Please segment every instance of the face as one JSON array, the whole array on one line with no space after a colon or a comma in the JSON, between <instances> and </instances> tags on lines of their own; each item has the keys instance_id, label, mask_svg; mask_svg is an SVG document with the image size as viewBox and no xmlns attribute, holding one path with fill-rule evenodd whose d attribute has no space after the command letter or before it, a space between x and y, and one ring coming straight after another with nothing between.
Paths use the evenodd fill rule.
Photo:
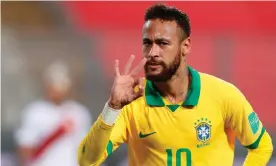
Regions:
<instances>
[{"instance_id":1,"label":"face","mask_svg":"<svg viewBox=\"0 0 276 166\"><path fill-rule=\"evenodd\" d=\"M145 23L143 29L143 56L147 58L148 60L145 66L145 74L147 79L152 81L159 82L164 82L172 78L177 72L181 65L181 63L185 61L185 57L189 50L189 45L190 39L188 38L181 42L181 37L182 33L181 29L175 21L164 21L157 19L154 20L150 20Z\"/></svg>"},{"instance_id":2,"label":"face","mask_svg":"<svg viewBox=\"0 0 276 166\"><path fill-rule=\"evenodd\" d=\"M50 83L46 84L46 92L48 99L54 102L55 103L60 103L66 98L69 88L69 87L62 85L64 86L57 84L53 84Z\"/></svg>"}]
</instances>

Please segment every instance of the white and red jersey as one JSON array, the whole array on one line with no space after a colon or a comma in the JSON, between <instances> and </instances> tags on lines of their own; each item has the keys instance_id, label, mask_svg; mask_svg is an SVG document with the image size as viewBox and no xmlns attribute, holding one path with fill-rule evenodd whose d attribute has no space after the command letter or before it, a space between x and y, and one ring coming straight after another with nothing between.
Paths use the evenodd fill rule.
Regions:
<instances>
[{"instance_id":1,"label":"white and red jersey","mask_svg":"<svg viewBox=\"0 0 276 166\"><path fill-rule=\"evenodd\" d=\"M27 106L28 107L23 111L22 124L16 133L15 138L19 146L28 147L34 149L34 153L31 157L29 166L77 166L77 150L80 143L91 126L92 120L91 116L89 112L85 107L78 103L74 101L66 101L59 105L56 105L47 101L37 101Z\"/></svg>"}]
</instances>

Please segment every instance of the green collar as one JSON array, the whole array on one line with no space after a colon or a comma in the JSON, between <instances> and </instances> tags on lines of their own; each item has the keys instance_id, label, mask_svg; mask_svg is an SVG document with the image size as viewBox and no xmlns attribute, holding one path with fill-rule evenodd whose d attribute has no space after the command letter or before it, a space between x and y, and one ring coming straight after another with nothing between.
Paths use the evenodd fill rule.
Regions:
<instances>
[{"instance_id":1,"label":"green collar","mask_svg":"<svg viewBox=\"0 0 276 166\"><path fill-rule=\"evenodd\" d=\"M182 106L194 106L198 104L198 100L199 100L201 84L200 81L200 76L198 72L189 66L188 65L188 69L192 79L191 78L191 82L188 93L187 94L186 100L182 103ZM154 106L161 107L165 106L165 104L159 92L157 92L153 86L153 84L151 81L147 80L145 91L145 95L146 101L149 106Z\"/></svg>"}]
</instances>

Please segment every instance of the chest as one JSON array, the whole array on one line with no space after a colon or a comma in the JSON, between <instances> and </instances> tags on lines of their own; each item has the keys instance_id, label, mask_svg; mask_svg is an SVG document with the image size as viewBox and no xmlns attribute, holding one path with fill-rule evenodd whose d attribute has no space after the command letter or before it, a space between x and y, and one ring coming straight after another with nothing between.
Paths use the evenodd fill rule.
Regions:
<instances>
[{"instance_id":1,"label":"chest","mask_svg":"<svg viewBox=\"0 0 276 166\"><path fill-rule=\"evenodd\" d=\"M155 149L167 147L172 148L176 148L183 147L192 148L196 147L198 148L202 147L207 146L214 140L219 137L222 132L224 132L224 124L220 108L215 105L210 106L206 105L192 108L188 108L180 107L173 112L169 108L165 107L159 108L153 108L149 107L145 108L144 113L140 114L134 118L135 123L131 125L132 130L136 130L133 134L134 140L147 146Z\"/></svg>"},{"instance_id":2,"label":"chest","mask_svg":"<svg viewBox=\"0 0 276 166\"><path fill-rule=\"evenodd\" d=\"M71 125L71 128L77 129L79 124L79 121L76 115L77 115L75 110L71 107L60 105L62 106L53 106L51 105L47 107L43 107L38 110L37 109L34 117L33 115L34 120L35 118L37 122L36 130L41 134L39 134L41 138L46 138L60 130L63 126L67 125ZM70 134L72 134L71 130L70 129Z\"/></svg>"}]
</instances>

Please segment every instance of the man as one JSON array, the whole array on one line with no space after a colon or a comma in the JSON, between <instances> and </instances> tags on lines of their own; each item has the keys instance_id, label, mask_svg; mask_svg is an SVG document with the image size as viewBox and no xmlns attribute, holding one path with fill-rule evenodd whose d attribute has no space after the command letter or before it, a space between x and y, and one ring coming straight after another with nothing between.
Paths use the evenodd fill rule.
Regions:
<instances>
[{"instance_id":1,"label":"man","mask_svg":"<svg viewBox=\"0 0 276 166\"><path fill-rule=\"evenodd\" d=\"M235 136L249 151L244 166L263 166L267 164L271 156L273 147L270 137L263 126L257 115L241 92L233 85L213 76L197 71L187 64L186 58L191 48L191 41L190 36L191 30L188 16L174 7L168 7L164 5L155 5L148 9L145 15L145 22L143 28L143 54L144 58L137 67L130 71L134 56L131 56L122 74L119 70L119 61L115 60L115 69L116 75L109 99L104 108L102 113L80 145L78 158L80 166L98 165L122 143L128 143L129 165L134 166L208 166L233 166ZM144 65L146 81L136 77L139 71Z\"/></svg>"},{"instance_id":2,"label":"man","mask_svg":"<svg viewBox=\"0 0 276 166\"><path fill-rule=\"evenodd\" d=\"M76 158L78 146L82 139L89 130L91 123L91 117L89 111L82 105L75 101L66 99L71 88L71 79L69 75L69 71L67 67L63 62L57 61L50 65L45 72L44 78L46 97L45 99L35 101L28 105L23 111L23 115L22 124L18 130L16 131L15 138L18 145L20 160L20 165L29 166L48 166L52 165L69 166L77 166L78 164Z\"/></svg>"}]
</instances>

